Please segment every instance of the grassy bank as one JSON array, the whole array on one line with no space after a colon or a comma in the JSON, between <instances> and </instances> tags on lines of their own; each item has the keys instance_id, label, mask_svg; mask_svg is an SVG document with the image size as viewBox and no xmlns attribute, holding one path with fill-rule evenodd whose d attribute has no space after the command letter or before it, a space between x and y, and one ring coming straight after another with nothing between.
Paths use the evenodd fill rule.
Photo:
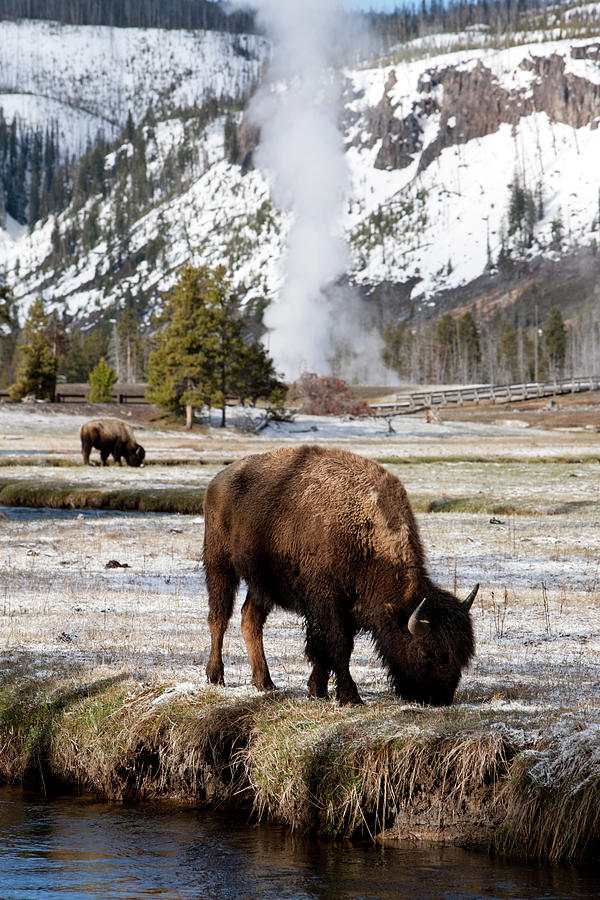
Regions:
<instances>
[{"instance_id":1,"label":"grassy bank","mask_svg":"<svg viewBox=\"0 0 600 900\"><path fill-rule=\"evenodd\" d=\"M125 673L87 680L7 683L0 689L0 779L40 790L67 789L130 802L164 798L237 809L255 819L277 821L293 829L340 837L366 836L384 840L426 838L485 848L516 856L560 862L595 860L600 846L600 760L585 747L596 739L582 720L572 724L567 749L564 732L540 718L540 738L526 741L517 717L514 722L469 703L440 710L401 705L389 699L363 708L341 709L333 702L304 700L288 695L259 696L233 701L218 691L199 688L183 696L165 685L140 685Z\"/></svg>"},{"instance_id":2,"label":"grassy bank","mask_svg":"<svg viewBox=\"0 0 600 900\"><path fill-rule=\"evenodd\" d=\"M0 572L0 779L42 790L81 791L130 802L162 797L213 807L227 805L249 816L338 837L453 841L518 856L564 862L597 860L599 848L600 718L598 714L600 567L598 560L598 464L595 458L519 457L507 442L507 458L475 461L458 455L451 459L389 457L385 463L401 478L416 509L432 578L463 597L477 580L482 586L472 610L477 650L450 709L437 710L403 705L389 695L384 674L367 635L356 635L351 669L367 706L357 709L306 700L307 668L301 622L289 612L275 609L265 625L265 650L279 694L260 697L253 688L239 621L240 594L224 646L226 689L206 689L203 672L209 650L208 599L202 568L203 520L198 514L205 485L225 461L210 444L211 464L155 466L146 469L36 466L0 470L0 503L169 511L169 515L104 516L0 514L4 559ZM222 453L238 455L229 440Z\"/></svg>"},{"instance_id":3,"label":"grassy bank","mask_svg":"<svg viewBox=\"0 0 600 900\"><path fill-rule=\"evenodd\" d=\"M585 515L597 505L598 459L588 457L572 460L552 458L474 460L457 457L450 459L379 457L380 461L404 483L416 512L475 514L498 517L576 513ZM82 466L79 462L58 457L38 462L24 460L17 466L11 467L6 459L0 459L0 505L68 509L97 509L131 511L200 514L202 507L204 489L216 472L236 458L232 455L225 458L158 460L145 468Z\"/></svg>"},{"instance_id":4,"label":"grassy bank","mask_svg":"<svg viewBox=\"0 0 600 900\"><path fill-rule=\"evenodd\" d=\"M198 514L202 512L204 486L195 487L171 485L163 487L158 486L94 487L74 482L10 478L0 478L0 506L61 509L83 509Z\"/></svg>"}]
</instances>

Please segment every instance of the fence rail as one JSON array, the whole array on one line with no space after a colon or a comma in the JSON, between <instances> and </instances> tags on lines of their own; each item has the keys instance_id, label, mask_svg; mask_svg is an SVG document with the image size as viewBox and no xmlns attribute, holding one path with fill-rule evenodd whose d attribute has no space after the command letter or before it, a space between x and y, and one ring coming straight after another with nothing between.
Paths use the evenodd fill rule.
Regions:
<instances>
[{"instance_id":1,"label":"fence rail","mask_svg":"<svg viewBox=\"0 0 600 900\"><path fill-rule=\"evenodd\" d=\"M141 404L146 404L148 403L143 394L112 393L112 400L120 404L134 403ZM67 392L57 391L54 400L57 404L63 402L70 400L78 400L85 401L89 394L83 392Z\"/></svg>"},{"instance_id":2,"label":"fence rail","mask_svg":"<svg viewBox=\"0 0 600 900\"><path fill-rule=\"evenodd\" d=\"M575 378L555 379L551 381L506 384L500 385L477 385L458 388L436 389L403 395L397 394L394 402L370 405L375 415L391 415L405 413L433 406L461 405L486 401L494 403L506 403L596 390L600 389L600 375Z\"/></svg>"}]
</instances>

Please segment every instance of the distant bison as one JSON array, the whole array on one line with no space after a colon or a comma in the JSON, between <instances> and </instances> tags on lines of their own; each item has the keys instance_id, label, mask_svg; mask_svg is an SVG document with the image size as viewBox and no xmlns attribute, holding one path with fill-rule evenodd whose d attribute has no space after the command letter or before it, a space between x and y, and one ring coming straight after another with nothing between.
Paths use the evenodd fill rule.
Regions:
<instances>
[{"instance_id":1,"label":"distant bison","mask_svg":"<svg viewBox=\"0 0 600 900\"><path fill-rule=\"evenodd\" d=\"M111 453L115 462L120 464L123 456L129 466L140 467L145 457L144 448L136 442L132 429L129 425L116 418L99 418L84 423L80 430L81 448L84 465L89 464L90 449L95 448L100 451L102 465L105 466L108 458Z\"/></svg>"},{"instance_id":2,"label":"distant bison","mask_svg":"<svg viewBox=\"0 0 600 900\"><path fill-rule=\"evenodd\" d=\"M252 683L261 690L274 689L264 652L262 635L265 619L276 604L304 617L307 656L313 667L307 684L312 697L326 697L330 673L335 675L337 699L343 704L362 702L348 667L357 631L369 632L396 694L409 701L439 705L451 704L463 670L475 653L470 608L478 589L477 584L464 602L432 582L427 573L418 528L405 490L399 480L375 462L341 450L304 446L249 456L219 472L207 488L204 504L205 516L204 562L208 587L211 649L206 671L209 682L224 684L222 646L240 579L247 583L247 596L241 612L241 626L252 671Z\"/></svg>"}]
</instances>

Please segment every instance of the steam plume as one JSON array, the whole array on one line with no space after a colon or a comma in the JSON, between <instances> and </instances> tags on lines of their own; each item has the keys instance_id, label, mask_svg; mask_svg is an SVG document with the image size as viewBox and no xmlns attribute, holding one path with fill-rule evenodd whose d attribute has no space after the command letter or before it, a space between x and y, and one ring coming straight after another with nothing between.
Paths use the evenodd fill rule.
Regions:
<instances>
[{"instance_id":1,"label":"steam plume","mask_svg":"<svg viewBox=\"0 0 600 900\"><path fill-rule=\"evenodd\" d=\"M349 270L350 258L342 233L342 213L345 201L350 194L350 178L338 123L341 78L333 60L348 34L349 19L338 0L254 0L260 20L272 42L272 58L267 78L250 105L249 116L261 129L261 143L255 155L256 164L269 176L274 202L289 215L290 225L282 286L278 297L267 309L264 322L269 330L269 348L277 367L289 381L298 377L304 369L322 374L331 370L332 357L337 356L336 374L349 377L348 362L360 358L364 373L366 357L363 353L373 342L373 334L357 350L344 343L351 333L355 345L361 328L357 315L361 301L347 288L341 289L336 281Z\"/></svg>"},{"instance_id":2,"label":"steam plume","mask_svg":"<svg viewBox=\"0 0 600 900\"><path fill-rule=\"evenodd\" d=\"M336 13L340 12L338 0L257 0L259 16L274 44L268 79L251 104L250 115L261 128L261 143L255 158L259 167L269 173L275 202L291 215L283 286L278 299L268 307L265 322L270 332L270 351L279 369L291 380L306 369L319 372L327 371L331 345L330 309L323 289L347 270L349 258L341 232L340 217L344 199L349 194L349 177L344 158L342 139L336 125L340 82L331 63L336 36Z\"/></svg>"}]
</instances>

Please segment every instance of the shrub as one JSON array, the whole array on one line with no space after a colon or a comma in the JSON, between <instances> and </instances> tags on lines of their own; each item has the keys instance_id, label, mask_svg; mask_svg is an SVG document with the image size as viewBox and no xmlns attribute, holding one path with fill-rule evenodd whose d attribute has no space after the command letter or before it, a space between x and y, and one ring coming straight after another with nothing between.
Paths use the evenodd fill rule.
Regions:
<instances>
[{"instance_id":1,"label":"shrub","mask_svg":"<svg viewBox=\"0 0 600 900\"><path fill-rule=\"evenodd\" d=\"M320 377L313 373L305 373L290 386L286 400L291 404L298 403L301 412L310 415L367 415L370 411L368 404L355 398L346 382L342 379L332 376L324 376Z\"/></svg>"},{"instance_id":2,"label":"shrub","mask_svg":"<svg viewBox=\"0 0 600 900\"><path fill-rule=\"evenodd\" d=\"M90 374L89 379L90 390L89 397L90 402L101 403L112 402L112 390L117 380L117 375L113 369L107 364L103 356Z\"/></svg>"}]
</instances>

